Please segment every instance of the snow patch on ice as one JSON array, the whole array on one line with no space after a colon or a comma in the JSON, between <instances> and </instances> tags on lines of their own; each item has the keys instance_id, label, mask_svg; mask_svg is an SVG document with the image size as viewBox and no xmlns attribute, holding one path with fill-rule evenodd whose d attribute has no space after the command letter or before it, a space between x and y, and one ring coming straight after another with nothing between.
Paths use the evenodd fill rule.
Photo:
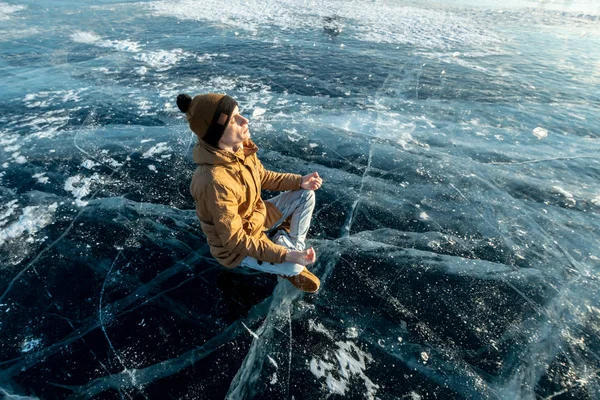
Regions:
<instances>
[{"instance_id":1,"label":"snow patch on ice","mask_svg":"<svg viewBox=\"0 0 600 400\"><path fill-rule=\"evenodd\" d=\"M18 135L14 134L5 134L3 133L0 137L0 145L4 146L13 144L18 141L19 141L20 137Z\"/></svg>"},{"instance_id":2,"label":"snow patch on ice","mask_svg":"<svg viewBox=\"0 0 600 400\"><path fill-rule=\"evenodd\" d=\"M41 342L41 339L37 338L39 339L30 338L23 341L21 345L21 351L22 353L26 353L31 351L40 346Z\"/></svg>"},{"instance_id":3,"label":"snow patch on ice","mask_svg":"<svg viewBox=\"0 0 600 400\"><path fill-rule=\"evenodd\" d=\"M164 71L168 70L184 59L194 56L192 53L186 52L178 48L179 49L168 50L161 50L145 53L138 54L134 58L145 63L150 67L158 71ZM144 72L139 75L145 74L145 70Z\"/></svg>"},{"instance_id":4,"label":"snow patch on ice","mask_svg":"<svg viewBox=\"0 0 600 400\"><path fill-rule=\"evenodd\" d=\"M2 206L3 211L0 211L0 227L3 226L7 223L7 219L19 208L17 200L14 200Z\"/></svg>"},{"instance_id":5,"label":"snow patch on ice","mask_svg":"<svg viewBox=\"0 0 600 400\"><path fill-rule=\"evenodd\" d=\"M103 38L92 32L87 32L79 31L72 34L71 38L74 42L79 43L87 44L105 48L112 48L118 51L133 52L140 52L140 44L136 42L127 39L125 40L104 40Z\"/></svg>"},{"instance_id":6,"label":"snow patch on ice","mask_svg":"<svg viewBox=\"0 0 600 400\"><path fill-rule=\"evenodd\" d=\"M542 139L548 136L548 131L545 129L541 127L536 127L533 131L532 133L539 139Z\"/></svg>"},{"instance_id":7,"label":"snow patch on ice","mask_svg":"<svg viewBox=\"0 0 600 400\"><path fill-rule=\"evenodd\" d=\"M346 329L346 337L350 339L353 339L358 337L358 331L356 327L350 327Z\"/></svg>"},{"instance_id":8,"label":"snow patch on ice","mask_svg":"<svg viewBox=\"0 0 600 400\"><path fill-rule=\"evenodd\" d=\"M94 68L91 68L92 71L96 71L100 72L104 74L110 74L111 72L108 68L104 67L98 67Z\"/></svg>"},{"instance_id":9,"label":"snow patch on ice","mask_svg":"<svg viewBox=\"0 0 600 400\"><path fill-rule=\"evenodd\" d=\"M36 179L37 179L38 182L44 184L48 182L49 180L49 178L45 176L45 173L38 173L31 176Z\"/></svg>"},{"instance_id":10,"label":"snow patch on ice","mask_svg":"<svg viewBox=\"0 0 600 400\"><path fill-rule=\"evenodd\" d=\"M27 9L27 6L21 5L12 5L2 2L0 2L0 21L3 20L9 20L13 13Z\"/></svg>"},{"instance_id":11,"label":"snow patch on ice","mask_svg":"<svg viewBox=\"0 0 600 400\"><path fill-rule=\"evenodd\" d=\"M80 107L74 107L72 103L77 103L82 101L80 96L82 92L86 91L86 88L79 89L52 91L43 91L36 93L29 93L24 98L25 107L35 109L35 113L33 115L21 118L16 122L16 126L20 128L31 128L34 137L39 138L51 138L57 135L60 129L67 125L70 120L69 114L82 108ZM52 108L65 102L69 110L63 108L44 111L43 108Z\"/></svg>"},{"instance_id":12,"label":"snow patch on ice","mask_svg":"<svg viewBox=\"0 0 600 400\"><path fill-rule=\"evenodd\" d=\"M309 319L308 321L309 325L309 329L310 331L314 331L322 334L326 336L331 339L333 339L333 335L329 331L322 323L318 323L313 320L314 319Z\"/></svg>"},{"instance_id":13,"label":"snow patch on ice","mask_svg":"<svg viewBox=\"0 0 600 400\"><path fill-rule=\"evenodd\" d=\"M291 128L293 129L284 129L283 131L289 135L287 136L290 141L295 142L296 142L303 138L302 137L297 131L295 128Z\"/></svg>"},{"instance_id":14,"label":"snow patch on ice","mask_svg":"<svg viewBox=\"0 0 600 400\"><path fill-rule=\"evenodd\" d=\"M264 115L266 111L267 110L262 108L256 107L253 112L252 115L253 119L254 118Z\"/></svg>"},{"instance_id":15,"label":"snow patch on ice","mask_svg":"<svg viewBox=\"0 0 600 400\"><path fill-rule=\"evenodd\" d=\"M26 233L33 235L50 223L58 205L56 202L47 207L39 206L28 206L23 209L23 214L13 223L0 231L0 245L2 245L10 240L18 238L22 236ZM14 207L15 203L11 202L9 207L12 209L5 211L6 219L15 209Z\"/></svg>"},{"instance_id":16,"label":"snow patch on ice","mask_svg":"<svg viewBox=\"0 0 600 400\"><path fill-rule=\"evenodd\" d=\"M151 148L143 154L141 158L149 158L161 153L172 150L167 144L166 142L161 142Z\"/></svg>"},{"instance_id":17,"label":"snow patch on ice","mask_svg":"<svg viewBox=\"0 0 600 400\"><path fill-rule=\"evenodd\" d=\"M18 164L25 164L27 161L27 159L22 155L18 152L16 152L12 154L12 160Z\"/></svg>"},{"instance_id":18,"label":"snow patch on ice","mask_svg":"<svg viewBox=\"0 0 600 400\"><path fill-rule=\"evenodd\" d=\"M85 197L89 195L91 191L91 187L93 183L102 181L101 177L96 173L90 177L85 177L79 174L68 178L65 182L64 187L64 191L71 192L75 199L76 199L75 203L79 206L86 206L88 202L81 200Z\"/></svg>"},{"instance_id":19,"label":"snow patch on ice","mask_svg":"<svg viewBox=\"0 0 600 400\"><path fill-rule=\"evenodd\" d=\"M208 83L210 87L219 88L214 91L229 91L234 90L237 85L236 80L228 77L217 76L210 79Z\"/></svg>"},{"instance_id":20,"label":"snow patch on ice","mask_svg":"<svg viewBox=\"0 0 600 400\"><path fill-rule=\"evenodd\" d=\"M111 166L115 168L119 167L123 165L123 163L119 162L114 159L110 157L108 157L104 159L103 162L107 163Z\"/></svg>"},{"instance_id":21,"label":"snow patch on ice","mask_svg":"<svg viewBox=\"0 0 600 400\"><path fill-rule=\"evenodd\" d=\"M61 93L63 102L77 102L81 101L81 97L79 96L83 90L74 90L70 89L72 90L62 91Z\"/></svg>"},{"instance_id":22,"label":"snow patch on ice","mask_svg":"<svg viewBox=\"0 0 600 400\"><path fill-rule=\"evenodd\" d=\"M343 342L339 341L335 344L339 347L331 354L325 354L324 359L312 358L309 364L311 372L319 379L324 378L327 386L331 394L345 395L351 380L358 378L362 380L366 389L364 396L369 399L374 399L379 385L375 384L365 375L366 366L367 362L374 362L371 355L361 350L357 345L350 341ZM333 360L332 362L326 361L333 358L337 361L337 365Z\"/></svg>"},{"instance_id":23,"label":"snow patch on ice","mask_svg":"<svg viewBox=\"0 0 600 400\"><path fill-rule=\"evenodd\" d=\"M276 384L278 380L277 378L277 374L276 372L271 376L270 383L272 385Z\"/></svg>"},{"instance_id":24,"label":"snow patch on ice","mask_svg":"<svg viewBox=\"0 0 600 400\"><path fill-rule=\"evenodd\" d=\"M80 165L83 167L89 170L99 165L101 165L89 159L87 159Z\"/></svg>"},{"instance_id":25,"label":"snow patch on ice","mask_svg":"<svg viewBox=\"0 0 600 400\"><path fill-rule=\"evenodd\" d=\"M5 147L4 150L6 152L14 152L20 149L21 147L21 145L17 144L16 145L10 146Z\"/></svg>"},{"instance_id":26,"label":"snow patch on ice","mask_svg":"<svg viewBox=\"0 0 600 400\"><path fill-rule=\"evenodd\" d=\"M102 40L101 37L92 32L83 32L79 31L72 34L71 37L72 40L78 43L90 44L94 44Z\"/></svg>"},{"instance_id":27,"label":"snow patch on ice","mask_svg":"<svg viewBox=\"0 0 600 400\"><path fill-rule=\"evenodd\" d=\"M552 190L554 193L562 195L565 199L565 203L567 206L571 206L571 207L576 205L576 201L571 193L562 188L558 186L554 186L553 185Z\"/></svg>"},{"instance_id":28,"label":"snow patch on ice","mask_svg":"<svg viewBox=\"0 0 600 400\"><path fill-rule=\"evenodd\" d=\"M417 393L413 391L412 390L409 394L411 400L422 400L422 396Z\"/></svg>"}]
</instances>

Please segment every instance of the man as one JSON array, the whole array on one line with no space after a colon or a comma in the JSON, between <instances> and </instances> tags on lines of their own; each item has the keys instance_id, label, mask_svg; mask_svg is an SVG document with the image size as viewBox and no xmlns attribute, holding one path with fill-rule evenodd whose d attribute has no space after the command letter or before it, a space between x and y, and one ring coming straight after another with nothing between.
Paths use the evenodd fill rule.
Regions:
<instances>
[{"instance_id":1,"label":"man","mask_svg":"<svg viewBox=\"0 0 600 400\"><path fill-rule=\"evenodd\" d=\"M304 176L274 172L264 169L256 154L259 148L250 140L248 120L241 115L236 101L229 96L210 93L191 97L186 94L180 94L177 99L178 108L186 114L191 129L199 138L192 155L197 166L189 189L196 202L196 212L210 248L211 253L219 263L231 269L240 265L265 272L281 275L301 290L312 293L318 290L321 281L305 267L315 262L316 254L313 248L305 249L305 241L314 207L314 191L321 187L322 181L317 172ZM266 201L261 198L261 189L286 192ZM266 234L275 233L271 241ZM289 233L283 226L289 222Z\"/></svg>"}]
</instances>

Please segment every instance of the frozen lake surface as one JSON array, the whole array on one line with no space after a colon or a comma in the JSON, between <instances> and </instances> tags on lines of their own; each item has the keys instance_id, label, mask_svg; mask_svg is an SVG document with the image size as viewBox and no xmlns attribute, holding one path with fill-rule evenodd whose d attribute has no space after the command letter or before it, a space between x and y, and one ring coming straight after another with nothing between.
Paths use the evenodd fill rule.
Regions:
<instances>
[{"instance_id":1,"label":"frozen lake surface","mask_svg":"<svg viewBox=\"0 0 600 400\"><path fill-rule=\"evenodd\" d=\"M600 5L592 0L503 1L310 1L298 0L62 1L2 0L0 6L0 396L13 399L600 399L600 119ZM324 179L309 236L319 258L313 269L323 283L318 295L305 295L277 277L221 268L210 256L188 189L194 166L190 153L195 139L174 102L178 93L224 92L239 100L266 168L304 174L317 170Z\"/></svg>"}]
</instances>

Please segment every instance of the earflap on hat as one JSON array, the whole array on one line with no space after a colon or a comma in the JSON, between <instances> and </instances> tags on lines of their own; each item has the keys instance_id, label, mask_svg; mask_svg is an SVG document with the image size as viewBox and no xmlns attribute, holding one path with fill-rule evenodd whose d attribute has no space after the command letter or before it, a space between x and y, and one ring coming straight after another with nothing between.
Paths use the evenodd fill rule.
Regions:
<instances>
[{"instance_id":1,"label":"earflap on hat","mask_svg":"<svg viewBox=\"0 0 600 400\"><path fill-rule=\"evenodd\" d=\"M238 104L234 99L229 96L225 95L220 101L218 105L212 121L205 135L204 134L203 140L215 147L218 147L218 143L222 136L230 120L234 110Z\"/></svg>"}]
</instances>

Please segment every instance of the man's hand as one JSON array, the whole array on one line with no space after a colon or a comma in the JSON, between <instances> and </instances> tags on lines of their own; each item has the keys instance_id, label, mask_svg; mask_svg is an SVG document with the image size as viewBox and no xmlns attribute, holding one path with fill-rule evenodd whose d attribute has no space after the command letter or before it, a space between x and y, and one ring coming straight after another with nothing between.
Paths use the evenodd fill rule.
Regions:
<instances>
[{"instance_id":1,"label":"man's hand","mask_svg":"<svg viewBox=\"0 0 600 400\"><path fill-rule=\"evenodd\" d=\"M287 252L285 259L286 262L290 262L304 266L314 263L316 260L316 253L312 247L304 251L297 251L291 250Z\"/></svg>"},{"instance_id":2,"label":"man's hand","mask_svg":"<svg viewBox=\"0 0 600 400\"><path fill-rule=\"evenodd\" d=\"M312 174L306 175L302 177L301 185L301 189L302 188L306 190L316 190L320 188L323 182L321 178L318 174L318 172L313 172Z\"/></svg>"}]
</instances>

